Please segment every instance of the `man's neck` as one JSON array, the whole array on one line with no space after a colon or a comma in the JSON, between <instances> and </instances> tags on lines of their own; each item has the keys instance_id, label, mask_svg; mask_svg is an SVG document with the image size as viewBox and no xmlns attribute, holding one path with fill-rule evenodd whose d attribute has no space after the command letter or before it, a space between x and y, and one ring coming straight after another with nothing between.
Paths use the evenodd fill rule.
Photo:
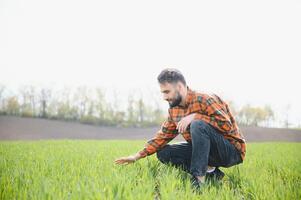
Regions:
<instances>
[{"instance_id":1,"label":"man's neck","mask_svg":"<svg viewBox=\"0 0 301 200\"><path fill-rule=\"evenodd\" d=\"M182 100L180 104L181 106L185 106L186 102L186 99L188 91L187 86L186 86L183 92Z\"/></svg>"}]
</instances>

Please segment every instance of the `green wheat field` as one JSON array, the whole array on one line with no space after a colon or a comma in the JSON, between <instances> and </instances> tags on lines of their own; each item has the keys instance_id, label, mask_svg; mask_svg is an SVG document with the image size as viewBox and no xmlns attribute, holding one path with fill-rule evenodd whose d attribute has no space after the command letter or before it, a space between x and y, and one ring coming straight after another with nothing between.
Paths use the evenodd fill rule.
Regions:
<instances>
[{"instance_id":1,"label":"green wheat field","mask_svg":"<svg viewBox=\"0 0 301 200\"><path fill-rule=\"evenodd\" d=\"M0 200L23 199L37 200L48 199L133 199L137 200L144 199L168 199L172 200L179 199L287 199L301 199L301 143L248 143L245 163L231 168L220 168L227 174L221 182L212 182L202 189L202 193L198 194L194 193L190 187L189 175L178 169L161 164L154 155L138 161L132 165L120 166L113 164L116 158L133 154L142 148L145 141L139 141L111 140L107 141L87 140L43 140L39 141L0 141Z\"/></svg>"}]
</instances>

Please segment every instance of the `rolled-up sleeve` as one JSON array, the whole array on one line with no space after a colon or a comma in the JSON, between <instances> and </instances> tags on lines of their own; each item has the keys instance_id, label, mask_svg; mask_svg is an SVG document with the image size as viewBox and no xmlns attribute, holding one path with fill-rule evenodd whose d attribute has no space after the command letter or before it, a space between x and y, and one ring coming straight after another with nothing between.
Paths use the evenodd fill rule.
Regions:
<instances>
[{"instance_id":1,"label":"rolled-up sleeve","mask_svg":"<svg viewBox=\"0 0 301 200\"><path fill-rule=\"evenodd\" d=\"M142 156L140 157L145 157L153 154L162 148L169 142L173 139L178 135L178 132L176 128L176 124L172 121L170 117L168 117L168 119L163 122L161 127L159 131L156 133L155 137L148 141L145 145L143 150L139 151L139 154Z\"/></svg>"}]
</instances>

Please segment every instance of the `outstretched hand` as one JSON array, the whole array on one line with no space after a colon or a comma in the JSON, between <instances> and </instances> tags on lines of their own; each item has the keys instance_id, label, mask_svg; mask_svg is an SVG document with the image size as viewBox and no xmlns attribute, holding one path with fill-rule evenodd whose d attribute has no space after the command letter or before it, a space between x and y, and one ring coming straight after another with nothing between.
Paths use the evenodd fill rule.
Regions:
<instances>
[{"instance_id":1,"label":"outstretched hand","mask_svg":"<svg viewBox=\"0 0 301 200\"><path fill-rule=\"evenodd\" d=\"M138 159L137 156L134 156L133 155L126 157L122 157L117 159L113 162L115 162L115 164L122 165L126 165L134 162Z\"/></svg>"}]
</instances>

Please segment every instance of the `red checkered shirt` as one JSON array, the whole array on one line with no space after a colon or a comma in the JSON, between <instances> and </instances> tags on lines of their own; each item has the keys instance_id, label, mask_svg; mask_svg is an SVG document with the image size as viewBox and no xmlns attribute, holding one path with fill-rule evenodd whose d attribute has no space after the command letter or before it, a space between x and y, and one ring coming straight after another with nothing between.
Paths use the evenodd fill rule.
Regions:
<instances>
[{"instance_id":1,"label":"red checkered shirt","mask_svg":"<svg viewBox=\"0 0 301 200\"><path fill-rule=\"evenodd\" d=\"M144 149L138 152L143 158L156 152L162 148L169 142L179 134L177 128L177 123L184 117L191 114L195 113L195 120L201 120L211 125L218 130L223 136L226 139L238 149L241 154L242 159L246 158L245 157L246 151L246 145L245 140L233 116L230 111L228 104L215 94L210 95L193 91L187 86L188 91L185 100L185 106L176 106L168 109L169 116L163 123L160 130L157 133L154 138L153 138L146 143ZM191 136L188 128L184 133L181 133L183 137L187 142L191 142Z\"/></svg>"}]
</instances>

